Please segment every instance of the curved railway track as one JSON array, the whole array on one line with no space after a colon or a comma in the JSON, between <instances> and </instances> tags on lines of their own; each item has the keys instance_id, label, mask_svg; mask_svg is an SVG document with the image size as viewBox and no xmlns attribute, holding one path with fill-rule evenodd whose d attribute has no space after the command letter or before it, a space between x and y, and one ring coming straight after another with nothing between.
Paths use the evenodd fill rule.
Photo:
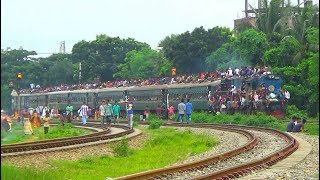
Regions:
<instances>
[{"instance_id":1,"label":"curved railway track","mask_svg":"<svg viewBox=\"0 0 320 180\"><path fill-rule=\"evenodd\" d=\"M110 134L111 130L95 130L99 132L90 133L90 134L73 137L65 138L60 138L48 140L38 141L33 142L19 143L8 145L1 146L1 157L22 155L29 154L30 154L42 152L41 150L45 150L46 152L52 150L52 151L57 150L58 147L68 147L68 149L70 149L72 145L82 145L87 143L94 142L111 139L124 136L126 135L134 132L134 129L130 129L126 126L122 125L114 125L113 127L124 129L124 131L118 133ZM87 126L92 127L98 127L99 125L92 123L87 123L86 127ZM80 127L82 126L77 126Z\"/></svg>"},{"instance_id":2,"label":"curved railway track","mask_svg":"<svg viewBox=\"0 0 320 180\"><path fill-rule=\"evenodd\" d=\"M277 130L273 129L255 127L232 125L206 124L191 124L169 123L165 123L163 126L200 128L215 129L225 131L234 132L244 136L249 140L245 144L232 150L213 156L208 157L200 160L182 164L148 171L129 175L117 178L121 180L126 179L169 179L170 175L177 173L185 173L189 171L199 171L214 164L218 164L221 162L252 150L259 145L260 141L259 137L251 131L259 131L277 135L285 142L282 148L275 151L259 159L233 166L194 177L191 179L224 179L237 178L250 172L270 166L283 159L295 151L298 147L298 143L294 138L287 134ZM111 125L114 127L125 129L121 133L110 134L110 130L102 130L89 134L75 137L54 139L50 140L24 143L1 146L1 157L12 156L16 156L24 154L32 154L38 152L45 152L51 149L68 146L77 145L120 137L134 132L134 129L130 130L126 125ZM99 124L94 122L88 122L86 126L95 127L99 126ZM143 122L140 124L148 124L147 122Z\"/></svg>"},{"instance_id":3,"label":"curved railway track","mask_svg":"<svg viewBox=\"0 0 320 180\"><path fill-rule=\"evenodd\" d=\"M227 152L213 156L197 161L189 163L167 167L134 174L121 177L117 178L118 180L139 179L172 179L172 173L179 173L184 174L190 171L200 171L205 168L213 164L216 164L222 161L225 161L230 158L253 149L254 147L258 145L259 139L253 134L248 131L260 131L275 134L281 138L285 144L282 148L265 156L258 160L249 161L244 163L201 175L193 177L188 177L188 179L229 179L236 178L257 170L270 166L283 159L295 151L298 147L298 142L293 138L289 135L280 131L274 129L264 128L245 126L227 125L207 124L193 124L191 125L174 123L172 124L164 124L167 126L180 126L198 128L209 128L232 131L237 131L244 135L249 139L248 143L242 146Z\"/></svg>"}]
</instances>

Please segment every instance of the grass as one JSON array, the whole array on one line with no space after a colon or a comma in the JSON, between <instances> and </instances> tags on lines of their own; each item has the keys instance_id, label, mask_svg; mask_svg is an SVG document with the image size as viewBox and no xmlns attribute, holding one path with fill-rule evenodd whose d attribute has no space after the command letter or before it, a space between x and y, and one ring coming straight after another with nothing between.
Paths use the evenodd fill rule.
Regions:
<instances>
[{"instance_id":1,"label":"grass","mask_svg":"<svg viewBox=\"0 0 320 180\"><path fill-rule=\"evenodd\" d=\"M120 152L120 156L117 152L115 152L116 156L91 156L80 160L74 161L59 160L51 161L50 164L55 167L52 169L39 169L35 170L31 168L17 168L12 166L1 164L1 177L4 179L32 179L44 179L48 180L53 179L86 179L99 180L104 179L107 177L112 177L112 178L134 173L162 167L169 165L181 160L185 159L190 156L195 155L208 150L217 144L217 140L211 136L205 135L195 135L190 130L181 132L171 128L161 128L159 129L142 129L145 133L149 134L150 139L147 140L141 149L128 149L128 143L124 140L112 146L114 150Z\"/></svg>"},{"instance_id":2,"label":"grass","mask_svg":"<svg viewBox=\"0 0 320 180\"><path fill-rule=\"evenodd\" d=\"M151 138L144 145L142 149L130 149L128 146L128 140L124 139L120 142L111 146L114 152L115 156L101 156L97 157L93 156L88 157L75 161L58 160L49 162L54 168L50 169L19 168L4 164L1 164L1 177L4 179L30 179L34 180L43 179L47 180L56 179L104 179L107 177L117 177L125 175L166 166L178 161L185 159L189 156L203 152L216 145L217 141L213 138L205 135L193 135L190 130L183 132L176 131L171 128L164 128L158 129L158 124L162 121L158 121L148 129L143 129L144 132L149 134ZM285 131L286 127L286 123L280 121L270 116L260 113L253 115L248 115L238 114L230 115L222 114L214 116L203 112L194 112L192 115L192 122L203 123L235 124L266 127L273 128ZM304 129L308 129L307 134L319 136L319 124L313 124L307 123ZM150 121L155 120L151 115Z\"/></svg>"},{"instance_id":3,"label":"grass","mask_svg":"<svg viewBox=\"0 0 320 180\"><path fill-rule=\"evenodd\" d=\"M64 127L58 126L51 126L50 125L48 134L44 134L44 129L43 127L33 128L33 131L34 135L25 135L23 129L22 124L18 123L14 123L16 124L12 124L12 128L11 132L1 132L1 145L8 144L24 142L27 142L41 140L57 138L69 137L82 135L87 134L92 132L92 131L84 129L79 128L75 128L74 126L69 123L65 123Z\"/></svg>"},{"instance_id":4,"label":"grass","mask_svg":"<svg viewBox=\"0 0 320 180\"><path fill-rule=\"evenodd\" d=\"M192 122L199 123L208 123L229 124L237 124L242 125L255 126L271 128L277 129L283 131L285 131L287 122L280 121L277 119L271 116L266 115L263 113L258 113L254 115L249 115L239 114L237 113L233 115L225 114L215 115L215 116L211 114L210 115L204 112L195 112L193 113L192 114ZM309 135L318 135L319 137L319 124L312 124L307 122L305 125L305 129L308 129L308 131L302 133L305 133ZM288 122L290 121L289 119Z\"/></svg>"}]
</instances>

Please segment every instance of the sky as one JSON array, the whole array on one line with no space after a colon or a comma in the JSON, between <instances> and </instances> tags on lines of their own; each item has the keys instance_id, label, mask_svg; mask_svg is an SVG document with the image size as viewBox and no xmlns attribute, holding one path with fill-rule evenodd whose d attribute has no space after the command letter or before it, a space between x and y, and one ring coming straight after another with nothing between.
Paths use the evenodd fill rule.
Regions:
<instances>
[{"instance_id":1,"label":"sky","mask_svg":"<svg viewBox=\"0 0 320 180\"><path fill-rule=\"evenodd\" d=\"M30 51L32 50L38 53L59 53L60 41L65 41L66 49L67 53L71 52L73 45L81 40L92 41L99 34L105 34L111 37L118 37L125 39L129 37L141 42L149 44L151 48L156 49L160 41L172 34L180 34L188 31L192 31L197 27L203 26L206 30L217 26L226 27L233 29L234 20L240 18L244 17L244 0L1 0L1 48L4 49L11 46L11 49L17 49L21 46L26 50ZM249 0L250 5L257 6L257 0ZM44 54L38 56L49 56Z\"/></svg>"}]
</instances>

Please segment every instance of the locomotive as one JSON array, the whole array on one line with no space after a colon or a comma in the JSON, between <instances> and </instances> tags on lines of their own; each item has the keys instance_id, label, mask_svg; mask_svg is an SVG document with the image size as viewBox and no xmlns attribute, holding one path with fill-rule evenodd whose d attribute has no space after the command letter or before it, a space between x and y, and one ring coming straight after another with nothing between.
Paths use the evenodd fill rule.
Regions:
<instances>
[{"instance_id":1,"label":"locomotive","mask_svg":"<svg viewBox=\"0 0 320 180\"><path fill-rule=\"evenodd\" d=\"M63 112L70 101L76 111L85 102L91 109L98 109L100 102L105 99L109 99L111 104L118 102L123 115L126 108L124 103L128 98L132 98L134 101L134 110L139 112L144 110L147 105L153 112L159 105L167 107L172 104L175 108L180 102L181 98L187 99L191 99L195 111L207 110L208 106L208 99L213 93L226 92L229 86L233 85L240 89L242 85L246 85L246 90L249 91L256 90L260 84L264 84L268 94L278 92L280 92L282 82L280 77L272 74L268 74L257 77L243 78L245 77L237 77L213 81L214 82L204 82L196 84L171 84L140 86L110 88L64 91L13 95L13 109L34 108L47 105L58 108L59 112ZM274 107L271 111L270 115L278 116L283 113L278 106L280 102L272 102L270 106Z\"/></svg>"}]
</instances>

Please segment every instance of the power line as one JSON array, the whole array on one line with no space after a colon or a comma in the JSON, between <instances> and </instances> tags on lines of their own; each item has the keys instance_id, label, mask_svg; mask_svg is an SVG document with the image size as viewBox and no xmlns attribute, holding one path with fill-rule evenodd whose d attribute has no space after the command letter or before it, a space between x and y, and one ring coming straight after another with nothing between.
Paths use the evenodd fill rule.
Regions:
<instances>
[{"instance_id":1,"label":"power line","mask_svg":"<svg viewBox=\"0 0 320 180\"><path fill-rule=\"evenodd\" d=\"M72 52L59 53L61 52L43 52L41 53L36 53L39 54L70 54Z\"/></svg>"}]
</instances>

